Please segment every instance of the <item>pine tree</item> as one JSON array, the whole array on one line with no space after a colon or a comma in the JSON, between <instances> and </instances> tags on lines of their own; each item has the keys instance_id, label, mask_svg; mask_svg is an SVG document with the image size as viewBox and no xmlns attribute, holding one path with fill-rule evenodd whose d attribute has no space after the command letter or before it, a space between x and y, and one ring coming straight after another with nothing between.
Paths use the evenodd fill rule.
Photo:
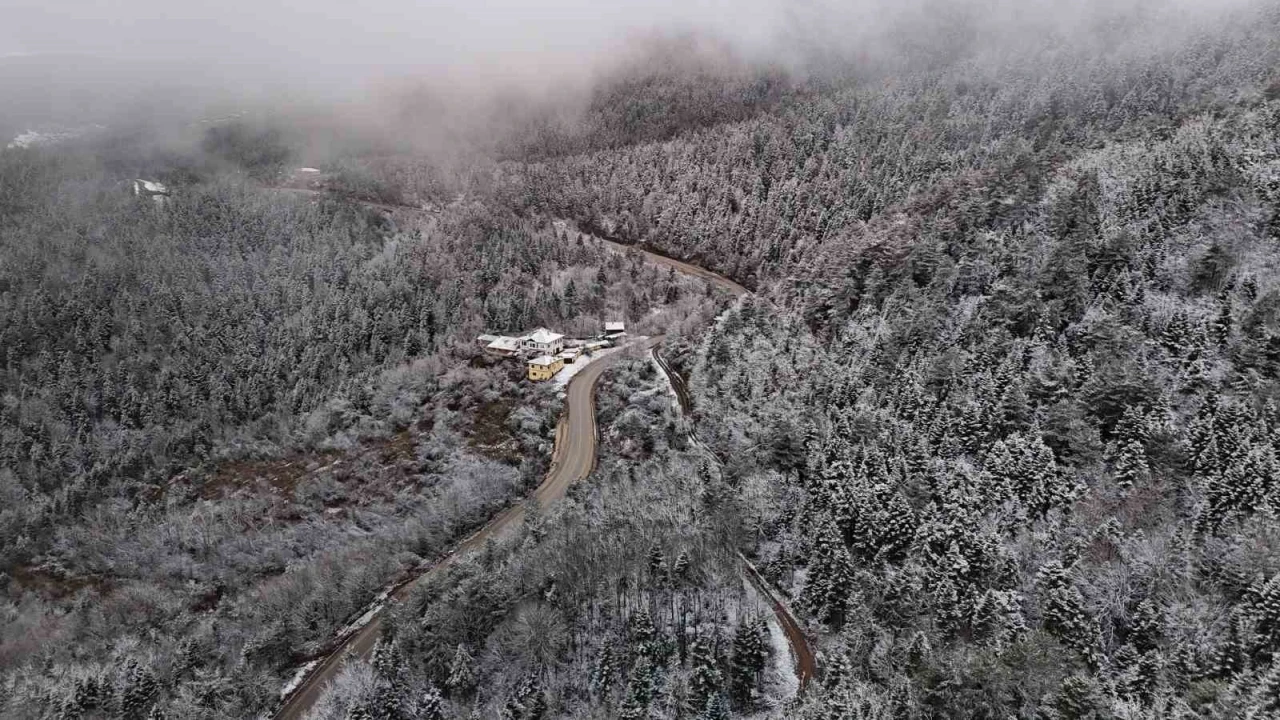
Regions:
<instances>
[{"instance_id":1,"label":"pine tree","mask_svg":"<svg viewBox=\"0 0 1280 720\"><path fill-rule=\"evenodd\" d=\"M674 583L678 583L687 579L690 565L689 555L685 550L681 550L671 568L671 575Z\"/></svg>"},{"instance_id":2,"label":"pine tree","mask_svg":"<svg viewBox=\"0 0 1280 720\"><path fill-rule=\"evenodd\" d=\"M842 626L852 602L855 584L852 560L840 534L828 519L820 523L817 529L809 564L809 578L800 601L824 622L836 627Z\"/></svg>"},{"instance_id":3,"label":"pine tree","mask_svg":"<svg viewBox=\"0 0 1280 720\"><path fill-rule=\"evenodd\" d=\"M428 685L418 702L415 720L445 720L444 700L439 690L432 685Z\"/></svg>"},{"instance_id":4,"label":"pine tree","mask_svg":"<svg viewBox=\"0 0 1280 720\"><path fill-rule=\"evenodd\" d=\"M649 550L647 561L647 565L650 576L654 581L659 582L663 579L666 573L666 562L665 555L659 545L655 544Z\"/></svg>"},{"instance_id":5,"label":"pine tree","mask_svg":"<svg viewBox=\"0 0 1280 720\"><path fill-rule=\"evenodd\" d=\"M449 667L448 677L446 681L446 687L452 697L464 697L474 689L476 681L475 661L464 644L459 643Z\"/></svg>"},{"instance_id":6,"label":"pine tree","mask_svg":"<svg viewBox=\"0 0 1280 720\"><path fill-rule=\"evenodd\" d=\"M591 683L593 690L603 696L608 695L617 679L618 673L618 662L612 642L606 641L601 648L592 672Z\"/></svg>"},{"instance_id":7,"label":"pine tree","mask_svg":"<svg viewBox=\"0 0 1280 720\"><path fill-rule=\"evenodd\" d=\"M1213 677L1224 679L1231 678L1247 671L1250 665L1250 650L1254 643L1251 624L1245 612L1238 608L1229 618L1226 639L1217 650L1212 671Z\"/></svg>"},{"instance_id":8,"label":"pine tree","mask_svg":"<svg viewBox=\"0 0 1280 720\"><path fill-rule=\"evenodd\" d=\"M127 662L123 674L123 682L119 692L122 712L129 717L142 717L154 700L159 688L158 681L150 669L143 666L131 657Z\"/></svg>"},{"instance_id":9,"label":"pine tree","mask_svg":"<svg viewBox=\"0 0 1280 720\"><path fill-rule=\"evenodd\" d=\"M1120 448L1115 465L1115 476L1117 484L1124 489L1131 489L1136 485L1145 485L1149 477L1149 470L1146 458L1145 450L1141 442L1137 440L1130 440Z\"/></svg>"},{"instance_id":10,"label":"pine tree","mask_svg":"<svg viewBox=\"0 0 1280 720\"><path fill-rule=\"evenodd\" d=\"M1064 679L1061 688L1054 699L1054 706L1059 716L1065 720L1102 720L1100 713L1103 707L1103 701L1093 681L1083 675L1073 675Z\"/></svg>"},{"instance_id":11,"label":"pine tree","mask_svg":"<svg viewBox=\"0 0 1280 720\"><path fill-rule=\"evenodd\" d=\"M409 670L406 660L397 643L380 640L375 648L371 663L377 675L385 681L399 702L403 705L409 698Z\"/></svg>"},{"instance_id":12,"label":"pine tree","mask_svg":"<svg viewBox=\"0 0 1280 720\"><path fill-rule=\"evenodd\" d=\"M374 720L400 720L405 717L402 711L402 698L390 684L384 681L377 685L366 707Z\"/></svg>"},{"instance_id":13,"label":"pine tree","mask_svg":"<svg viewBox=\"0 0 1280 720\"><path fill-rule=\"evenodd\" d=\"M1042 607L1045 629L1057 637L1067 646L1076 650L1095 668L1099 663L1098 649L1099 641L1097 629L1085 606L1083 597L1059 563L1051 562L1040 571L1037 581L1044 594Z\"/></svg>"},{"instance_id":14,"label":"pine tree","mask_svg":"<svg viewBox=\"0 0 1280 720\"><path fill-rule=\"evenodd\" d=\"M639 653L652 656L656 649L658 634L648 607L642 607L631 616L630 623L630 643Z\"/></svg>"},{"instance_id":15,"label":"pine tree","mask_svg":"<svg viewBox=\"0 0 1280 720\"><path fill-rule=\"evenodd\" d=\"M700 720L730 720L732 715L729 702L722 693L716 693L707 700L706 706L703 712L700 716Z\"/></svg>"},{"instance_id":16,"label":"pine tree","mask_svg":"<svg viewBox=\"0 0 1280 720\"><path fill-rule=\"evenodd\" d=\"M1226 346L1231 336L1233 328L1232 307L1229 293L1225 290L1219 295L1219 311L1213 322L1211 329L1213 337L1220 347Z\"/></svg>"},{"instance_id":17,"label":"pine tree","mask_svg":"<svg viewBox=\"0 0 1280 720\"><path fill-rule=\"evenodd\" d=\"M647 656L641 655L632 669L627 691L627 696L619 713L619 719L624 720L643 720L650 717L650 704L653 698L654 686L654 675L653 668Z\"/></svg>"},{"instance_id":18,"label":"pine tree","mask_svg":"<svg viewBox=\"0 0 1280 720\"><path fill-rule=\"evenodd\" d=\"M734 634L731 666L730 693L737 706L744 708L749 707L765 665L767 654L765 640L765 629L763 621L758 618L740 623Z\"/></svg>"},{"instance_id":19,"label":"pine tree","mask_svg":"<svg viewBox=\"0 0 1280 720\"><path fill-rule=\"evenodd\" d=\"M1130 405L1126 407L1124 412L1114 428L1113 434L1118 445L1122 446L1131 442L1137 442L1144 445L1150 440L1150 427L1145 414L1139 406Z\"/></svg>"},{"instance_id":20,"label":"pine tree","mask_svg":"<svg viewBox=\"0 0 1280 720\"><path fill-rule=\"evenodd\" d=\"M512 720L543 720L547 711L545 693L536 675L530 673L506 702L503 712L503 717Z\"/></svg>"},{"instance_id":21,"label":"pine tree","mask_svg":"<svg viewBox=\"0 0 1280 720\"><path fill-rule=\"evenodd\" d=\"M1254 630L1259 650L1256 655L1260 663L1269 662L1280 655L1280 573L1276 573L1262 588L1255 599L1250 602L1250 613L1254 622Z\"/></svg>"},{"instance_id":22,"label":"pine tree","mask_svg":"<svg viewBox=\"0 0 1280 720\"><path fill-rule=\"evenodd\" d=\"M1184 310L1179 309L1170 319L1160 336L1160 343L1172 354L1180 357L1185 354L1192 339L1193 334L1189 318Z\"/></svg>"},{"instance_id":23,"label":"pine tree","mask_svg":"<svg viewBox=\"0 0 1280 720\"><path fill-rule=\"evenodd\" d=\"M1252 717L1269 720L1280 716L1280 663L1276 663L1262 678L1253 696L1253 712Z\"/></svg>"},{"instance_id":24,"label":"pine tree","mask_svg":"<svg viewBox=\"0 0 1280 720\"><path fill-rule=\"evenodd\" d=\"M1142 599L1135 607L1129 619L1128 626L1128 641L1140 652L1148 652L1155 649L1163 633L1163 620L1161 612L1150 599Z\"/></svg>"},{"instance_id":25,"label":"pine tree","mask_svg":"<svg viewBox=\"0 0 1280 720\"><path fill-rule=\"evenodd\" d=\"M690 692L695 707L703 707L711 696L720 691L722 682L716 650L715 640L704 635L697 638L692 645L690 659L692 666L690 677Z\"/></svg>"}]
</instances>

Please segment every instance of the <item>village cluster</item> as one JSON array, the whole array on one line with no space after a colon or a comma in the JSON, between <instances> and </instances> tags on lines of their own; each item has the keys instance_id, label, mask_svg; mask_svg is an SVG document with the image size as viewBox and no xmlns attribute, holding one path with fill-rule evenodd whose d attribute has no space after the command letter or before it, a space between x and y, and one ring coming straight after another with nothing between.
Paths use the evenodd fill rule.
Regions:
<instances>
[{"instance_id":1,"label":"village cluster","mask_svg":"<svg viewBox=\"0 0 1280 720\"><path fill-rule=\"evenodd\" d=\"M593 338L570 338L545 328L539 328L526 334L514 336L487 334L481 335L476 339L486 353L505 358L522 358L526 360L528 380L537 382L551 379L567 365L574 363L584 356L603 348L609 347L626 335L625 324L621 322L606 322L602 333Z\"/></svg>"}]
</instances>

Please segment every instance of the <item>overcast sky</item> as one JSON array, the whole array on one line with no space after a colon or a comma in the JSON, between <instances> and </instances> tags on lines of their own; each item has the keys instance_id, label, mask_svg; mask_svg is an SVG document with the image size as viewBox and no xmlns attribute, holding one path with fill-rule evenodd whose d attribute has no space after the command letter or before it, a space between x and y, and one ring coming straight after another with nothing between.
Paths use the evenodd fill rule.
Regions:
<instances>
[{"instance_id":1,"label":"overcast sky","mask_svg":"<svg viewBox=\"0 0 1280 720\"><path fill-rule=\"evenodd\" d=\"M394 73L441 68L520 74L567 70L608 50L609 44L626 35L655 29L710 28L746 44L764 42L778 22L780 5L770 0L344 0L0 0L4 20L0 25L0 54L74 52L208 67L238 77L253 70L295 76L304 71L354 77L372 71Z\"/></svg>"},{"instance_id":2,"label":"overcast sky","mask_svg":"<svg viewBox=\"0 0 1280 720\"><path fill-rule=\"evenodd\" d=\"M626 49L625 39L656 32L702 31L735 47L741 55L783 62L842 53L861 59L900 42L930 43L962 34L978 48L1044 42L1050 36L1089 37L1098 12L1157 7L1184 19L1200 13L1220 14L1231 5L1275 0L0 0L0 56L74 54L94 59L62 58L57 77L24 71L33 94L54 99L24 106L15 90L0 97L0 119L22 105L25 122L56 106L85 117L77 100L94 93L107 104L143 90L181 85L206 93L210 87L245 98L312 98L350 102L422 81L479 95L494 89L565 90ZM114 65L97 58L133 61Z\"/></svg>"}]
</instances>

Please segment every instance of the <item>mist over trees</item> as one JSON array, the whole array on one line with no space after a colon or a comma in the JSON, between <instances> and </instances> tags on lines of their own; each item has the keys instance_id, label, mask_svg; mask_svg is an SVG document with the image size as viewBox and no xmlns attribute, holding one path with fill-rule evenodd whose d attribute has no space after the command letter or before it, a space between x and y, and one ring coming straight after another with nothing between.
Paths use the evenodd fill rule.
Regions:
<instances>
[{"instance_id":1,"label":"mist over trees","mask_svg":"<svg viewBox=\"0 0 1280 720\"><path fill-rule=\"evenodd\" d=\"M648 40L565 95L495 95L448 109L437 95L399 106L405 115L355 121L355 110L307 122L298 107L168 125L160 119L0 155L0 716L240 718L272 712L286 683L391 585L527 494L546 473L564 398L476 348L477 334L547 326L589 335L606 319L625 318L633 333L666 334L662 354L689 385L687 413L648 357L621 360L598 388L599 465L566 499L414 589L389 609L373 660L348 664L310 713L313 718L1267 718L1280 709L1280 485L1276 444L1280 426L1280 13L1261 2L1089 5L914 2L859 25L849 19L878 5L797 11L787 27L812 41L790 49L687 34ZM818 678L799 690L775 614L742 572L741 552L788 602L818 649ZM754 291L735 302L698 281L605 246L574 227L719 271ZM139 175L168 185L163 201L132 193ZM412 134L415 108L449 119ZM293 173L311 162L324 168L313 188ZM445 151L422 150L443 136L460 140Z\"/></svg>"}]
</instances>

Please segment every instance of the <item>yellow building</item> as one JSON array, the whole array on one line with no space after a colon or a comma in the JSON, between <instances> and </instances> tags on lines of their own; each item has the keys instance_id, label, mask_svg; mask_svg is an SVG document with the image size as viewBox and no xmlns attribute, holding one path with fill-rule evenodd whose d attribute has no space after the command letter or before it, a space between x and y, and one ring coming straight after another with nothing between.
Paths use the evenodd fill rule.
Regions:
<instances>
[{"instance_id":1,"label":"yellow building","mask_svg":"<svg viewBox=\"0 0 1280 720\"><path fill-rule=\"evenodd\" d=\"M531 359L528 363L528 379L532 381L541 381L550 379L564 367L564 358L544 355Z\"/></svg>"}]
</instances>

